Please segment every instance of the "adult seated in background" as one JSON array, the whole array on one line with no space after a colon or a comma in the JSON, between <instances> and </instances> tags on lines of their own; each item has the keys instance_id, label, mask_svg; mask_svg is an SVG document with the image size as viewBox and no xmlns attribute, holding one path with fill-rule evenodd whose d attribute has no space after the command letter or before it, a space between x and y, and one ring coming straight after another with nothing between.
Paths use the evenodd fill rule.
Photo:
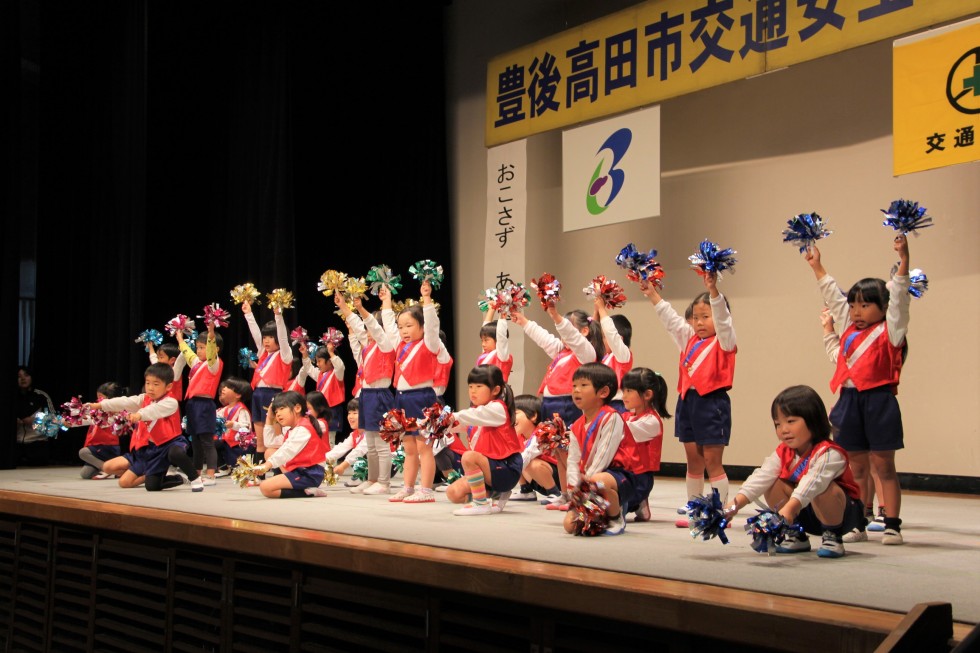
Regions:
<instances>
[{"instance_id":1,"label":"adult seated in background","mask_svg":"<svg viewBox=\"0 0 980 653\"><path fill-rule=\"evenodd\" d=\"M52 413L56 410L48 393L34 388L32 376L29 367L19 365L17 375L17 392L14 409L17 420L16 444L14 466L40 466L47 465L49 461L49 445L47 436L35 428L35 414L46 409Z\"/></svg>"}]
</instances>

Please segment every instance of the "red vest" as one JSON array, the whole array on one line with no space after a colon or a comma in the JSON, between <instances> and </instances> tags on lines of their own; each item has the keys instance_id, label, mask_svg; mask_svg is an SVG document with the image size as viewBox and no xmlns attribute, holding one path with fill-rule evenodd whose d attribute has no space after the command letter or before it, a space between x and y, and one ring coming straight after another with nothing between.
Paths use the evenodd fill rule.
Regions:
<instances>
[{"instance_id":1,"label":"red vest","mask_svg":"<svg viewBox=\"0 0 980 653\"><path fill-rule=\"evenodd\" d=\"M572 380L574 372L582 365L571 349L563 348L552 361L547 370L538 391L538 395L544 395L544 389L548 388L553 396L570 395L572 391Z\"/></svg>"},{"instance_id":2,"label":"red vest","mask_svg":"<svg viewBox=\"0 0 980 653\"><path fill-rule=\"evenodd\" d=\"M119 446L119 437L113 432L111 428L102 428L94 424L89 426L83 446Z\"/></svg>"},{"instance_id":3,"label":"red vest","mask_svg":"<svg viewBox=\"0 0 980 653\"><path fill-rule=\"evenodd\" d=\"M612 419L622 419L621 414L609 405L604 405L590 424L590 428L586 429L586 419L584 415L576 420L572 425L571 430L578 443L581 454L580 464L580 471L584 474L586 465L598 434L607 420ZM617 467L634 472L638 465L638 461L635 450L635 443L631 435L624 429L624 436L609 467Z\"/></svg>"},{"instance_id":4,"label":"red vest","mask_svg":"<svg viewBox=\"0 0 980 653\"><path fill-rule=\"evenodd\" d=\"M695 335L691 337L679 360L678 392L682 398L686 395L687 390L693 387L702 396L719 389L731 389L733 381L736 351L723 351L715 335L702 340Z\"/></svg>"},{"instance_id":5,"label":"red vest","mask_svg":"<svg viewBox=\"0 0 980 653\"><path fill-rule=\"evenodd\" d=\"M807 458L793 465L793 460L797 455L796 451L782 443L778 445L776 452L780 459L782 464L779 478L794 487L798 484L798 480L793 480L794 471L802 464L802 468L796 476L797 479L801 478L809 468L810 462L828 448L836 450L848 461L848 457L846 451L828 439L815 444ZM849 463L835 480L850 499L860 499L860 490L853 477Z\"/></svg>"},{"instance_id":6,"label":"red vest","mask_svg":"<svg viewBox=\"0 0 980 653\"><path fill-rule=\"evenodd\" d=\"M660 471L663 437L663 420L656 411L650 411L635 415L626 413L626 431L630 433L629 424L645 417L653 417L661 426L661 436L641 442L634 442L638 465L634 472L639 473Z\"/></svg>"},{"instance_id":7,"label":"red vest","mask_svg":"<svg viewBox=\"0 0 980 653\"><path fill-rule=\"evenodd\" d=\"M238 434L238 428L239 422L235 421L235 417L239 415L240 411L244 411L244 415L248 415L248 422L251 426L251 419L250 412L241 401L234 404L223 408L218 411L218 415L222 417L226 420L224 433L221 435L224 442L230 446L241 446L236 437Z\"/></svg>"},{"instance_id":8,"label":"red vest","mask_svg":"<svg viewBox=\"0 0 980 653\"><path fill-rule=\"evenodd\" d=\"M344 388L344 379L337 379L337 370L332 369L328 372L320 372L320 376L316 378L316 388L318 392L322 392L323 396L327 398L327 405L331 407L338 406L343 403L347 396L347 392Z\"/></svg>"},{"instance_id":9,"label":"red vest","mask_svg":"<svg viewBox=\"0 0 980 653\"><path fill-rule=\"evenodd\" d=\"M502 371L504 380L506 383L513 367L513 356L509 356L506 361L502 361L498 356L496 350L492 350L489 352L483 353L476 359L476 365L486 364L490 365L494 365Z\"/></svg>"},{"instance_id":10,"label":"red vest","mask_svg":"<svg viewBox=\"0 0 980 653\"><path fill-rule=\"evenodd\" d=\"M447 388L450 374L453 364L453 360L450 356L450 360L446 363L442 363L436 362L436 370L433 382L433 387Z\"/></svg>"},{"instance_id":11,"label":"red vest","mask_svg":"<svg viewBox=\"0 0 980 653\"><path fill-rule=\"evenodd\" d=\"M146 442L151 442L158 446L170 441L182 434L181 417L178 409L170 415L158 419L153 422L140 421L131 439L131 449L133 449L132 443L137 442L142 443L138 446L145 446ZM153 403L152 399L145 394L142 406L145 407Z\"/></svg>"},{"instance_id":12,"label":"red vest","mask_svg":"<svg viewBox=\"0 0 980 653\"><path fill-rule=\"evenodd\" d=\"M170 390L167 394L175 399L179 402L183 400L183 377L176 377Z\"/></svg>"},{"instance_id":13,"label":"red vest","mask_svg":"<svg viewBox=\"0 0 980 653\"><path fill-rule=\"evenodd\" d=\"M376 342L371 341L362 349L362 362L359 368L359 377L363 377L362 382L372 384L381 379L391 379L394 373L395 351L384 352L380 350Z\"/></svg>"},{"instance_id":14,"label":"red vest","mask_svg":"<svg viewBox=\"0 0 980 653\"><path fill-rule=\"evenodd\" d=\"M200 361L190 369L186 398L197 397L202 397L214 399L221 379L223 368L223 361L219 358L217 361L217 371L212 374L205 361Z\"/></svg>"},{"instance_id":15,"label":"red vest","mask_svg":"<svg viewBox=\"0 0 980 653\"><path fill-rule=\"evenodd\" d=\"M631 351L630 354L630 359L625 363L621 363L618 361L613 353L609 353L602 359L602 363L614 370L617 378L617 384L621 389L622 380L626 373L632 369L633 365L633 356Z\"/></svg>"},{"instance_id":16,"label":"red vest","mask_svg":"<svg viewBox=\"0 0 980 653\"><path fill-rule=\"evenodd\" d=\"M318 436L308 418L304 417L300 423L286 431L284 442L288 440L290 433L293 429L304 428L309 431L310 437L302 450L290 460L283 464L283 470L288 472L294 469L324 464L326 453L331 449L327 440Z\"/></svg>"},{"instance_id":17,"label":"red vest","mask_svg":"<svg viewBox=\"0 0 980 653\"><path fill-rule=\"evenodd\" d=\"M417 387L428 381L431 386L436 375L437 363L437 354L430 351L422 339L414 342L398 344L398 355L395 362L394 381L396 385L400 377L404 376L411 388Z\"/></svg>"},{"instance_id":18,"label":"red vest","mask_svg":"<svg viewBox=\"0 0 980 653\"><path fill-rule=\"evenodd\" d=\"M488 458L496 460L504 459L515 453L523 452L523 444L514 427L510 422L510 415L503 401L499 400L492 400L504 406L505 418L505 423L495 427L485 426L476 427L469 439L473 450L481 453Z\"/></svg>"},{"instance_id":19,"label":"red vest","mask_svg":"<svg viewBox=\"0 0 980 653\"><path fill-rule=\"evenodd\" d=\"M841 338L841 347L838 355L836 371L830 382L831 391L836 392L847 378L851 379L858 390L862 391L886 385L892 385L896 394L902 365L902 346L894 347L889 340L886 322L882 321L874 325L859 331L852 323L845 331Z\"/></svg>"},{"instance_id":20,"label":"red vest","mask_svg":"<svg viewBox=\"0 0 980 653\"><path fill-rule=\"evenodd\" d=\"M284 362L278 350L273 352L264 352L261 356L255 369L251 383L253 390L258 387L260 380L265 382L267 386L275 388L284 388L286 383L290 376L292 371L291 365Z\"/></svg>"}]
</instances>

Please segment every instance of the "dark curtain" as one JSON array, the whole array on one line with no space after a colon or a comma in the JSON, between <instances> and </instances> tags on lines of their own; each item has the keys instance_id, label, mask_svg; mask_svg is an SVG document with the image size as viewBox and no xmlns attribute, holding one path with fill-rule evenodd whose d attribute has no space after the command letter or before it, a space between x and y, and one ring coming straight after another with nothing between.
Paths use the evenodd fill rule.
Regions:
<instances>
[{"instance_id":1,"label":"dark curtain","mask_svg":"<svg viewBox=\"0 0 980 653\"><path fill-rule=\"evenodd\" d=\"M93 397L99 383L117 379L139 393L148 356L135 337L147 328L159 329L179 312L201 321L204 305L216 302L232 313L230 327L223 329L225 375L251 376L238 365L238 349L255 346L228 291L247 280L264 293L281 287L295 292L295 308L284 311L288 327L302 326L315 338L331 327L344 328L332 302L317 291L318 278L327 268L363 276L371 266L384 263L403 276L404 290L396 299L419 296L407 268L415 261L431 258L444 266L447 280L436 294L448 347L453 350L446 159L442 5L349 10L341 22L334 4L261 2L155 3L140 0L128 3L39 3L41 56L37 271L35 381L58 405L73 396ZM75 463L82 433L76 428L53 443L55 458ZM344 345L348 395L357 366ZM260 324L273 317L264 305L255 309Z\"/></svg>"}]
</instances>

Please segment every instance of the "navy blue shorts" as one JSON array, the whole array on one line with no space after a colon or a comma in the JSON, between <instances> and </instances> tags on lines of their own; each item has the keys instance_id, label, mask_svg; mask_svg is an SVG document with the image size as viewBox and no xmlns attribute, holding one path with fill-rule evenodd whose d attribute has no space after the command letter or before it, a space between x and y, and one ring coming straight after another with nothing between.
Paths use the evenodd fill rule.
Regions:
<instances>
[{"instance_id":1,"label":"navy blue shorts","mask_svg":"<svg viewBox=\"0 0 980 653\"><path fill-rule=\"evenodd\" d=\"M363 431L369 431L378 432L385 413L394 406L394 396L391 388L370 388L362 387L359 395L358 428Z\"/></svg>"},{"instance_id":2,"label":"navy blue shorts","mask_svg":"<svg viewBox=\"0 0 980 653\"><path fill-rule=\"evenodd\" d=\"M141 476L145 476L145 459L142 453L147 449L144 446L143 448L128 452L124 456L127 460L129 464L129 471L133 472L137 477Z\"/></svg>"},{"instance_id":3,"label":"navy blue shorts","mask_svg":"<svg viewBox=\"0 0 980 653\"><path fill-rule=\"evenodd\" d=\"M166 474L171 465L168 455L171 448L175 447L179 447L186 451L189 443L186 437L181 435L159 446L151 443L139 450L138 454L142 454L143 468L143 474L147 476Z\"/></svg>"},{"instance_id":4,"label":"navy blue shorts","mask_svg":"<svg viewBox=\"0 0 980 653\"><path fill-rule=\"evenodd\" d=\"M117 445L89 445L87 448L95 457L102 461L107 461L120 456L120 447Z\"/></svg>"},{"instance_id":5,"label":"navy blue shorts","mask_svg":"<svg viewBox=\"0 0 980 653\"><path fill-rule=\"evenodd\" d=\"M685 398L678 397L675 413L675 436L683 443L695 443L700 446L713 445L729 445L731 430L731 403L727 390L717 390L702 396L692 388L687 391Z\"/></svg>"},{"instance_id":6,"label":"navy blue shorts","mask_svg":"<svg viewBox=\"0 0 980 653\"><path fill-rule=\"evenodd\" d=\"M617 488L621 510L625 513L626 509L634 499L636 483L634 474L630 471L616 467L612 467L605 470L605 472L613 476L617 484Z\"/></svg>"},{"instance_id":7,"label":"navy blue shorts","mask_svg":"<svg viewBox=\"0 0 980 653\"><path fill-rule=\"evenodd\" d=\"M488 492L506 492L512 490L517 484L521 474L523 466L523 459L519 452L502 459L496 459L488 458L488 463L491 474L489 479L485 479Z\"/></svg>"},{"instance_id":8,"label":"navy blue shorts","mask_svg":"<svg viewBox=\"0 0 980 653\"><path fill-rule=\"evenodd\" d=\"M205 397L193 397L186 400L184 409L187 420L186 433L191 436L202 435L214 435L217 430L217 420L216 405L213 399Z\"/></svg>"},{"instance_id":9,"label":"navy blue shorts","mask_svg":"<svg viewBox=\"0 0 980 653\"><path fill-rule=\"evenodd\" d=\"M883 386L859 392L856 388L841 388L838 401L830 412L830 420L835 432L834 441L847 451L851 452L878 451L892 451L904 448L903 427L900 408L891 386Z\"/></svg>"},{"instance_id":10,"label":"navy blue shorts","mask_svg":"<svg viewBox=\"0 0 980 653\"><path fill-rule=\"evenodd\" d=\"M318 487L322 484L325 473L324 467L320 465L315 465L307 467L299 467L292 470L283 472L283 474L290 482L294 490L304 490L307 488Z\"/></svg>"},{"instance_id":11,"label":"navy blue shorts","mask_svg":"<svg viewBox=\"0 0 980 653\"><path fill-rule=\"evenodd\" d=\"M644 472L634 475L634 495L626 512L632 512L638 509L640 505L643 501L648 499L654 485L654 472Z\"/></svg>"},{"instance_id":12,"label":"navy blue shorts","mask_svg":"<svg viewBox=\"0 0 980 653\"><path fill-rule=\"evenodd\" d=\"M268 409L274 397L282 391L282 388L266 387L256 387L253 392L251 410L253 422L265 423Z\"/></svg>"},{"instance_id":13,"label":"navy blue shorts","mask_svg":"<svg viewBox=\"0 0 980 653\"><path fill-rule=\"evenodd\" d=\"M395 407L403 410L406 417L413 418L422 418L424 415L423 411L437 403L436 395L432 387L425 387L409 390L399 390L395 392ZM417 436L418 432L407 432L404 436Z\"/></svg>"},{"instance_id":14,"label":"navy blue shorts","mask_svg":"<svg viewBox=\"0 0 980 653\"><path fill-rule=\"evenodd\" d=\"M861 500L848 498L840 528L840 533L848 533L856 528L863 531L867 522L864 513L864 507ZM824 526L817 517L811 504L801 510L797 518L797 522L802 525L806 533L820 535L824 532Z\"/></svg>"},{"instance_id":15,"label":"navy blue shorts","mask_svg":"<svg viewBox=\"0 0 980 653\"><path fill-rule=\"evenodd\" d=\"M559 395L561 396L542 397L542 409L540 421L551 420L554 413L559 413L567 428L571 428L572 424L582 415L582 411L573 402L571 395Z\"/></svg>"},{"instance_id":16,"label":"navy blue shorts","mask_svg":"<svg viewBox=\"0 0 980 653\"><path fill-rule=\"evenodd\" d=\"M552 471L553 487L558 487L561 491L559 471L557 465L538 458L550 466ZM547 494L548 490L553 488L544 488L539 484L532 480L531 487L542 494Z\"/></svg>"}]
</instances>

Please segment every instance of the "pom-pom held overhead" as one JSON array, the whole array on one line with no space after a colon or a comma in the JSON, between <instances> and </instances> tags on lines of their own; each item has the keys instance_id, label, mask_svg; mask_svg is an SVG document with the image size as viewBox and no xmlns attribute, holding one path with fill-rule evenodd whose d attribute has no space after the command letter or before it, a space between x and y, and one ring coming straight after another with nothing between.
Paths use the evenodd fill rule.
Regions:
<instances>
[{"instance_id":1,"label":"pom-pom held overhead","mask_svg":"<svg viewBox=\"0 0 980 653\"><path fill-rule=\"evenodd\" d=\"M258 353L246 347L239 349L239 365L244 369L249 369L251 366L249 361L258 361Z\"/></svg>"},{"instance_id":2,"label":"pom-pom held overhead","mask_svg":"<svg viewBox=\"0 0 980 653\"><path fill-rule=\"evenodd\" d=\"M404 434L408 431L416 431L418 427L416 418L410 418L406 416L403 409L393 408L383 414L382 419L379 423L379 436L386 442L399 441Z\"/></svg>"},{"instance_id":3,"label":"pom-pom held overhead","mask_svg":"<svg viewBox=\"0 0 980 653\"><path fill-rule=\"evenodd\" d=\"M737 252L730 248L720 249L718 245L708 240L704 240L700 243L698 252L688 257L691 263L691 268L695 270L698 274L703 276L712 273L717 274L717 278L721 279L723 271L734 272L734 266L736 259L732 257Z\"/></svg>"},{"instance_id":4,"label":"pom-pom held overhead","mask_svg":"<svg viewBox=\"0 0 980 653\"><path fill-rule=\"evenodd\" d=\"M536 427L531 435L537 439L539 450L543 453L552 454L557 450L567 450L569 444L570 434L567 429L565 424L559 413L553 413L552 419L541 421Z\"/></svg>"},{"instance_id":5,"label":"pom-pom held overhead","mask_svg":"<svg viewBox=\"0 0 980 653\"><path fill-rule=\"evenodd\" d=\"M574 513L575 535L594 536L600 535L607 529L609 521L607 513L609 502L600 495L602 484L587 480L582 480L578 488L573 489L570 495L570 504L569 511Z\"/></svg>"},{"instance_id":6,"label":"pom-pom held overhead","mask_svg":"<svg viewBox=\"0 0 980 653\"><path fill-rule=\"evenodd\" d=\"M530 303L530 294L522 284L515 284L508 282L502 289L488 288L485 292L485 297L478 302L478 306L481 312L498 312L503 318L508 319L516 312Z\"/></svg>"},{"instance_id":7,"label":"pom-pom held overhead","mask_svg":"<svg viewBox=\"0 0 980 653\"><path fill-rule=\"evenodd\" d=\"M379 264L370 269L365 278L370 285L370 294L377 296L382 286L387 287L392 295L396 295L401 288L402 284L400 275L393 275L391 270L387 265Z\"/></svg>"},{"instance_id":8,"label":"pom-pom held overhead","mask_svg":"<svg viewBox=\"0 0 980 653\"><path fill-rule=\"evenodd\" d=\"M647 252L637 251L633 243L628 243L616 257L616 264L626 270L626 275L629 280L637 283L646 281L654 284L659 288L663 289L663 282L664 272L661 266L655 259L657 255L657 250L651 249Z\"/></svg>"},{"instance_id":9,"label":"pom-pom held overhead","mask_svg":"<svg viewBox=\"0 0 980 653\"><path fill-rule=\"evenodd\" d=\"M547 310L550 306L554 306L560 299L560 292L561 284L551 273L543 273L540 278L536 279L532 278L531 285L537 292L538 297L543 308Z\"/></svg>"},{"instance_id":10,"label":"pom-pom held overhead","mask_svg":"<svg viewBox=\"0 0 980 653\"><path fill-rule=\"evenodd\" d=\"M306 329L300 326L298 326L290 332L290 340L293 345L298 346L302 344L306 344L309 342L308 333Z\"/></svg>"},{"instance_id":11,"label":"pom-pom held overhead","mask_svg":"<svg viewBox=\"0 0 980 653\"><path fill-rule=\"evenodd\" d=\"M189 338L196 338L195 322L183 314L179 314L166 323L165 329L171 336L175 336L179 331Z\"/></svg>"},{"instance_id":12,"label":"pom-pom held overhead","mask_svg":"<svg viewBox=\"0 0 980 653\"><path fill-rule=\"evenodd\" d=\"M431 260L421 260L410 266L409 270L415 280L421 283L427 281L430 283L433 289L438 289L444 280L444 275L442 266L437 264Z\"/></svg>"},{"instance_id":13,"label":"pom-pom held overhead","mask_svg":"<svg viewBox=\"0 0 980 653\"><path fill-rule=\"evenodd\" d=\"M163 341L163 335L161 332L154 329L149 329L140 333L139 335L135 340L136 343L144 343L144 350L149 351L150 343L158 347Z\"/></svg>"},{"instance_id":14,"label":"pom-pom held overhead","mask_svg":"<svg viewBox=\"0 0 980 653\"><path fill-rule=\"evenodd\" d=\"M452 408L449 405L443 406L437 403L423 410L423 419L419 421L418 425L419 429L419 434L425 438L426 442L430 442L451 435L453 427L457 426L458 422L454 417Z\"/></svg>"},{"instance_id":15,"label":"pom-pom held overhead","mask_svg":"<svg viewBox=\"0 0 980 653\"><path fill-rule=\"evenodd\" d=\"M252 283L248 282L247 283L235 286L230 292L233 301L236 305L245 302L253 304L258 300L261 294Z\"/></svg>"},{"instance_id":16,"label":"pom-pom held overhead","mask_svg":"<svg viewBox=\"0 0 980 653\"><path fill-rule=\"evenodd\" d=\"M45 407L45 409L34 414L34 427L37 432L49 438L55 439L61 431L67 431L68 427L64 422L63 418L59 414L50 412Z\"/></svg>"},{"instance_id":17,"label":"pom-pom held overhead","mask_svg":"<svg viewBox=\"0 0 980 653\"><path fill-rule=\"evenodd\" d=\"M803 253L818 240L831 235L832 231L826 229L822 218L816 213L800 213L787 221L787 228L783 230L783 242L791 243L799 248L799 252Z\"/></svg>"},{"instance_id":18,"label":"pom-pom held overhead","mask_svg":"<svg viewBox=\"0 0 980 653\"><path fill-rule=\"evenodd\" d=\"M335 349L346 339L343 333L334 327L330 327L321 335L320 342L325 346L329 346Z\"/></svg>"},{"instance_id":19,"label":"pom-pom held overhead","mask_svg":"<svg viewBox=\"0 0 980 653\"><path fill-rule=\"evenodd\" d=\"M293 308L294 304L294 296L292 292L283 288L277 288L266 295L268 302L267 306L271 309L284 309Z\"/></svg>"},{"instance_id":20,"label":"pom-pom held overhead","mask_svg":"<svg viewBox=\"0 0 980 653\"><path fill-rule=\"evenodd\" d=\"M348 278L347 274L336 270L331 269L324 272L321 276L317 286L317 290L323 293L324 296L329 297L335 292L343 292L345 288Z\"/></svg>"},{"instance_id":21,"label":"pom-pom held overhead","mask_svg":"<svg viewBox=\"0 0 980 653\"><path fill-rule=\"evenodd\" d=\"M349 277L344 284L343 293L351 299L359 297L363 298L366 295L368 286L364 277Z\"/></svg>"},{"instance_id":22,"label":"pom-pom held overhead","mask_svg":"<svg viewBox=\"0 0 980 653\"><path fill-rule=\"evenodd\" d=\"M626 297L623 289L615 280L607 280L604 275L598 275L593 279L591 284L582 289L585 295L594 298L602 298L605 308L610 309L618 309L625 305L626 301Z\"/></svg>"},{"instance_id":23,"label":"pom-pom held overhead","mask_svg":"<svg viewBox=\"0 0 980 653\"><path fill-rule=\"evenodd\" d=\"M903 234L911 234L918 236L918 229L933 226L933 217L926 215L927 208L919 206L918 202L900 199L891 202L889 209L881 209L881 212L886 214L886 218L883 222L883 226L889 226Z\"/></svg>"},{"instance_id":24,"label":"pom-pom held overhead","mask_svg":"<svg viewBox=\"0 0 980 653\"><path fill-rule=\"evenodd\" d=\"M206 326L210 326L212 323L216 327L228 327L229 323L230 313L226 310L222 308L216 303L212 303L203 307L203 316L197 316L203 318Z\"/></svg>"},{"instance_id":25,"label":"pom-pom held overhead","mask_svg":"<svg viewBox=\"0 0 980 653\"><path fill-rule=\"evenodd\" d=\"M687 503L687 509L689 520L689 527L692 538L706 541L717 536L724 545L729 542L725 531L728 525L728 521L725 517L718 489L712 489L711 497L699 496L692 499Z\"/></svg>"},{"instance_id":26,"label":"pom-pom held overhead","mask_svg":"<svg viewBox=\"0 0 980 653\"><path fill-rule=\"evenodd\" d=\"M804 535L802 526L788 523L779 514L769 510L757 510L757 515L748 518L744 527L745 531L751 535L752 539L751 546L756 552L774 554L777 546L783 542L789 535L800 536Z\"/></svg>"}]
</instances>

